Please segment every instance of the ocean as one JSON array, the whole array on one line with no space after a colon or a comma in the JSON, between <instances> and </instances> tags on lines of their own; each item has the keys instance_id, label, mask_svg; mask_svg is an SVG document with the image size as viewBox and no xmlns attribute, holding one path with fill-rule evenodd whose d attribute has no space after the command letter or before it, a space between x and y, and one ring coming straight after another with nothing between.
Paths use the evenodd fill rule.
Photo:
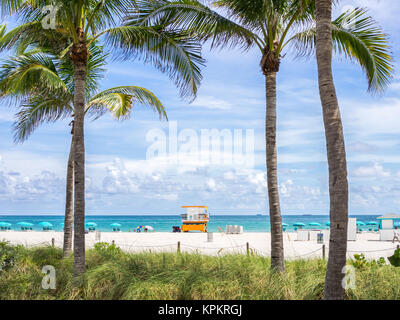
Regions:
<instances>
[{"instance_id":1,"label":"ocean","mask_svg":"<svg viewBox=\"0 0 400 320\"><path fill-rule=\"evenodd\" d=\"M112 230L111 223L118 223L123 226L120 228L122 232L135 231L138 226L143 225L149 225L153 227L156 232L171 232L173 226L181 226L180 215L101 215L95 215L91 216L86 216L85 222L95 222L97 225L96 230L107 232ZM208 232L218 232L221 228L225 230L226 225L242 225L244 232L265 232L270 231L269 216L265 215L210 215L210 221L207 228ZM20 222L28 222L33 224L33 230L39 231L43 228L38 224L41 222L50 222L53 226L53 230L58 231L63 231L64 216L34 215L0 215L0 222L7 222L12 224L11 230L21 230L17 223ZM285 230L290 231L294 230L293 224L300 222L305 224L307 228L317 228L308 226L308 223L315 222L321 224L321 228L327 228L326 223L329 222L329 216L325 215L283 215L283 222L289 225ZM357 218L357 221L361 221L365 223L372 221L376 221L377 215L353 215L349 217ZM362 226L361 229L367 230L371 228L370 226Z\"/></svg>"}]
</instances>

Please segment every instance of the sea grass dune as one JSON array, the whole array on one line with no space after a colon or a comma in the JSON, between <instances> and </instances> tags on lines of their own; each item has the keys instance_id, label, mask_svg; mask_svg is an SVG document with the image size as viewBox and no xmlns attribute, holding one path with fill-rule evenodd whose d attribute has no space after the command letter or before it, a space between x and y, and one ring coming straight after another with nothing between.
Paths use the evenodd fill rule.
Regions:
<instances>
[{"instance_id":1,"label":"sea grass dune","mask_svg":"<svg viewBox=\"0 0 400 320\"><path fill-rule=\"evenodd\" d=\"M96 240L96 232L91 232L85 236L86 248L93 248L97 242L113 243L126 252L176 252L179 248L181 252L218 256L226 254L246 254L250 252L261 256L270 257L270 248L271 234L267 232L247 232L232 235L221 232L214 233L212 242L208 241L207 234L203 233L141 232L100 232ZM347 258L352 258L356 254L363 254L368 259L378 259L382 257L386 258L392 256L398 244L390 241L379 241L379 234L372 232L364 232L357 235L357 240L348 242ZM291 260L296 259L323 258L323 245L325 245L325 257L328 258L329 248L329 242L326 238L324 243L317 243L317 241L297 241L297 232L284 232L284 246L285 258ZM46 245L52 245L53 241L56 247L62 248L63 242L63 232L20 232L12 231L0 233L0 239L15 245L23 245L29 247L36 247Z\"/></svg>"}]
</instances>

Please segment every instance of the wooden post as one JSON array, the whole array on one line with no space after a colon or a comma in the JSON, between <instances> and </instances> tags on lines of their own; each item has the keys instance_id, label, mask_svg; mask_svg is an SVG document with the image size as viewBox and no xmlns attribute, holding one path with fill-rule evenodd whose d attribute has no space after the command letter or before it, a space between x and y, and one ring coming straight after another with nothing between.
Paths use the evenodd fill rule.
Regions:
<instances>
[{"instance_id":1,"label":"wooden post","mask_svg":"<svg viewBox=\"0 0 400 320\"><path fill-rule=\"evenodd\" d=\"M397 245L397 249L399 249L400 247L400 245Z\"/></svg>"},{"instance_id":2,"label":"wooden post","mask_svg":"<svg viewBox=\"0 0 400 320\"><path fill-rule=\"evenodd\" d=\"M248 257L250 254L249 246L249 242L246 242L246 251Z\"/></svg>"},{"instance_id":3,"label":"wooden post","mask_svg":"<svg viewBox=\"0 0 400 320\"><path fill-rule=\"evenodd\" d=\"M180 253L181 251L181 245L180 241L178 241L177 246L177 253Z\"/></svg>"},{"instance_id":4,"label":"wooden post","mask_svg":"<svg viewBox=\"0 0 400 320\"><path fill-rule=\"evenodd\" d=\"M52 238L51 243L52 241L52 247L55 247L55 238Z\"/></svg>"},{"instance_id":5,"label":"wooden post","mask_svg":"<svg viewBox=\"0 0 400 320\"><path fill-rule=\"evenodd\" d=\"M112 240L112 245L115 245L115 240Z\"/></svg>"},{"instance_id":6,"label":"wooden post","mask_svg":"<svg viewBox=\"0 0 400 320\"><path fill-rule=\"evenodd\" d=\"M323 244L322 247L322 259L325 260L326 253L325 249L326 250L325 244Z\"/></svg>"}]
</instances>

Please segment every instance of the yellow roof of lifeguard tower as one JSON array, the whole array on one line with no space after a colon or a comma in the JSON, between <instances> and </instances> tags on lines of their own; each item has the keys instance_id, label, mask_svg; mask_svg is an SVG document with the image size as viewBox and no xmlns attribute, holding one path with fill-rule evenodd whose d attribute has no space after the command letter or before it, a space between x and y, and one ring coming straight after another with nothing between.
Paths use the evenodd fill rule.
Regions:
<instances>
[{"instance_id":1,"label":"yellow roof of lifeguard tower","mask_svg":"<svg viewBox=\"0 0 400 320\"><path fill-rule=\"evenodd\" d=\"M206 208L207 210L208 206L181 206L181 208Z\"/></svg>"}]
</instances>

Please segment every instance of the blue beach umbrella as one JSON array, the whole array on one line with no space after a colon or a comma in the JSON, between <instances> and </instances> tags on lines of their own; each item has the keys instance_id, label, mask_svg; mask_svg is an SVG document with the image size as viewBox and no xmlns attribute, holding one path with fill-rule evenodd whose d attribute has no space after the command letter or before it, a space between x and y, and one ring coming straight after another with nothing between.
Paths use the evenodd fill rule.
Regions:
<instances>
[{"instance_id":1,"label":"blue beach umbrella","mask_svg":"<svg viewBox=\"0 0 400 320\"><path fill-rule=\"evenodd\" d=\"M96 229L97 225L95 222L88 222L84 224L86 225L84 226L88 227L89 231L94 231Z\"/></svg>"},{"instance_id":2,"label":"blue beach umbrella","mask_svg":"<svg viewBox=\"0 0 400 320\"><path fill-rule=\"evenodd\" d=\"M0 230L11 230L11 223L4 222L0 222Z\"/></svg>"},{"instance_id":3,"label":"blue beach umbrella","mask_svg":"<svg viewBox=\"0 0 400 320\"><path fill-rule=\"evenodd\" d=\"M378 226L378 222L374 221L369 221L365 223L367 224L366 225L370 226L369 227L369 231L377 231L377 228L373 228Z\"/></svg>"},{"instance_id":4,"label":"blue beach umbrella","mask_svg":"<svg viewBox=\"0 0 400 320\"><path fill-rule=\"evenodd\" d=\"M113 228L113 231L120 231L120 228L122 225L118 223L113 223L109 225Z\"/></svg>"},{"instance_id":5,"label":"blue beach umbrella","mask_svg":"<svg viewBox=\"0 0 400 320\"><path fill-rule=\"evenodd\" d=\"M44 228L42 229L46 231L50 230L52 230L50 229L54 226L50 223L48 222L41 222L38 224Z\"/></svg>"},{"instance_id":6,"label":"blue beach umbrella","mask_svg":"<svg viewBox=\"0 0 400 320\"><path fill-rule=\"evenodd\" d=\"M17 225L19 225L21 228L21 230L32 230L32 228L33 224L28 222L18 222Z\"/></svg>"},{"instance_id":7,"label":"blue beach umbrella","mask_svg":"<svg viewBox=\"0 0 400 320\"><path fill-rule=\"evenodd\" d=\"M325 224L326 226L330 226L331 223L330 222L326 222Z\"/></svg>"},{"instance_id":8,"label":"blue beach umbrella","mask_svg":"<svg viewBox=\"0 0 400 320\"><path fill-rule=\"evenodd\" d=\"M290 225L286 223L282 223L282 227L283 231L286 231L286 228Z\"/></svg>"},{"instance_id":9,"label":"blue beach umbrella","mask_svg":"<svg viewBox=\"0 0 400 320\"><path fill-rule=\"evenodd\" d=\"M300 222L297 222L292 225L296 228L293 229L297 230L298 228L302 229L301 228L305 227L305 224Z\"/></svg>"},{"instance_id":10,"label":"blue beach umbrella","mask_svg":"<svg viewBox=\"0 0 400 320\"><path fill-rule=\"evenodd\" d=\"M358 226L365 226L365 223L361 221L357 221L356 224Z\"/></svg>"},{"instance_id":11,"label":"blue beach umbrella","mask_svg":"<svg viewBox=\"0 0 400 320\"><path fill-rule=\"evenodd\" d=\"M113 223L109 225L112 227L121 227L122 225L118 223Z\"/></svg>"},{"instance_id":12,"label":"blue beach umbrella","mask_svg":"<svg viewBox=\"0 0 400 320\"><path fill-rule=\"evenodd\" d=\"M88 222L84 224L87 226L95 227L98 225L94 222Z\"/></svg>"},{"instance_id":13,"label":"blue beach umbrella","mask_svg":"<svg viewBox=\"0 0 400 320\"><path fill-rule=\"evenodd\" d=\"M317 227L321 226L321 224L316 222L310 222L312 223L308 223L308 225L313 227Z\"/></svg>"},{"instance_id":14,"label":"blue beach umbrella","mask_svg":"<svg viewBox=\"0 0 400 320\"><path fill-rule=\"evenodd\" d=\"M12 225L10 223L4 222L0 222L0 227L9 227Z\"/></svg>"},{"instance_id":15,"label":"blue beach umbrella","mask_svg":"<svg viewBox=\"0 0 400 320\"><path fill-rule=\"evenodd\" d=\"M304 227L305 225L306 224L299 222L297 222L293 224L293 226L300 227Z\"/></svg>"},{"instance_id":16,"label":"blue beach umbrella","mask_svg":"<svg viewBox=\"0 0 400 320\"><path fill-rule=\"evenodd\" d=\"M26 222L19 222L16 224L22 227L32 227L33 225L32 223Z\"/></svg>"},{"instance_id":17,"label":"blue beach umbrella","mask_svg":"<svg viewBox=\"0 0 400 320\"><path fill-rule=\"evenodd\" d=\"M51 223L47 222L40 222L39 225L43 227L53 227L53 225Z\"/></svg>"}]
</instances>

